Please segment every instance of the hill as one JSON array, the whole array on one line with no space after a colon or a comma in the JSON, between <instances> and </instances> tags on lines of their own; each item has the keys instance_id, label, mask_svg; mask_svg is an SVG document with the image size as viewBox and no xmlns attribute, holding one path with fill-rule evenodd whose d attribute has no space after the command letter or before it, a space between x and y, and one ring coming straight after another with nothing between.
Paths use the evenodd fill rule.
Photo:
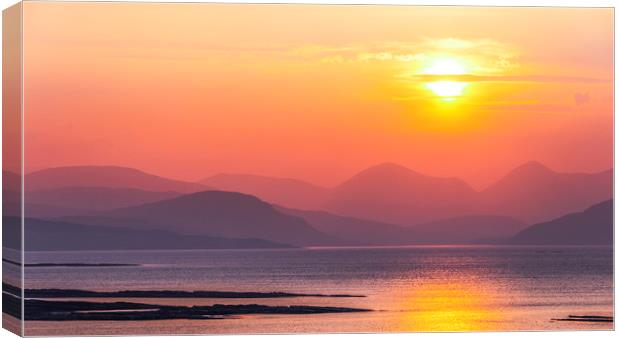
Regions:
<instances>
[{"instance_id":1,"label":"hill","mask_svg":"<svg viewBox=\"0 0 620 338\"><path fill-rule=\"evenodd\" d=\"M206 191L181 196L172 199L98 213L97 216L113 219L139 221L136 226L141 227L152 227L160 229L166 229L185 234L205 235L234 238L256 238L296 245L321 245L335 242L335 240L311 227L301 218L288 215L278 211L271 205L253 196L233 192L215 191Z\"/></svg>"},{"instance_id":2,"label":"hill","mask_svg":"<svg viewBox=\"0 0 620 338\"><path fill-rule=\"evenodd\" d=\"M282 212L303 218L310 225L325 234L345 240L347 245L386 245L445 244L469 244L480 238L487 237L504 237L513 235L526 226L522 221L507 217L490 215L471 215L449 218L407 227L389 223L337 215L321 211L313 211L279 208Z\"/></svg>"},{"instance_id":3,"label":"hill","mask_svg":"<svg viewBox=\"0 0 620 338\"><path fill-rule=\"evenodd\" d=\"M300 180L283 178L276 178L254 175L224 174L219 174L203 180L200 183L222 190L244 193L256 196L267 202L292 208L309 209L316 209L322 205L330 190Z\"/></svg>"},{"instance_id":4,"label":"hill","mask_svg":"<svg viewBox=\"0 0 620 338\"><path fill-rule=\"evenodd\" d=\"M537 162L529 162L521 166L517 167L497 182L480 193L480 209L488 213L505 215L515 217L531 223L545 221L573 212L582 210L589 206L613 197L613 170L608 170L597 173L558 173Z\"/></svg>"},{"instance_id":5,"label":"hill","mask_svg":"<svg viewBox=\"0 0 620 338\"><path fill-rule=\"evenodd\" d=\"M162 250L185 249L248 249L271 248L285 248L291 246L253 238L233 239L209 236L183 235L168 231L156 230L138 230L107 226L87 226L73 223L25 218L25 250L30 251L95 250ZM12 222L11 218L7 220L8 222ZM15 233L9 236L15 237Z\"/></svg>"},{"instance_id":6,"label":"hill","mask_svg":"<svg viewBox=\"0 0 620 338\"><path fill-rule=\"evenodd\" d=\"M369 168L355 175L351 178L333 189L329 199L326 204L325 210L338 214L397 224L416 224L442 218L470 214L476 200L476 193L471 187L461 180L456 178L443 178L424 175L395 164L387 163Z\"/></svg>"},{"instance_id":7,"label":"hill","mask_svg":"<svg viewBox=\"0 0 620 338\"><path fill-rule=\"evenodd\" d=\"M527 228L505 241L506 244L549 245L613 245L613 200L608 200L592 206L581 212L572 213L550 221L536 224Z\"/></svg>"},{"instance_id":8,"label":"hill","mask_svg":"<svg viewBox=\"0 0 620 338\"><path fill-rule=\"evenodd\" d=\"M24 181L26 190L45 190L70 187L97 187L131 189L137 189L149 191L173 191L182 193L186 193L207 190L211 189L201 184L165 178L147 173L136 169L116 166L71 166L67 167L58 167L45 169L27 174Z\"/></svg>"},{"instance_id":9,"label":"hill","mask_svg":"<svg viewBox=\"0 0 620 338\"><path fill-rule=\"evenodd\" d=\"M135 205L143 204L176 197L179 193L171 191L147 191L138 189L126 188L86 187L66 187L54 189L26 191L25 196L26 201L30 204L42 206L46 206L51 208L73 210L71 215L75 215L77 210L88 211L96 211L113 209Z\"/></svg>"},{"instance_id":10,"label":"hill","mask_svg":"<svg viewBox=\"0 0 620 338\"><path fill-rule=\"evenodd\" d=\"M509 217L493 215L467 215L438 220L413 226L411 230L415 230L418 234L419 241L428 244L469 244L474 242L481 238L498 237L507 237L515 234L528 225L519 220Z\"/></svg>"}]
</instances>

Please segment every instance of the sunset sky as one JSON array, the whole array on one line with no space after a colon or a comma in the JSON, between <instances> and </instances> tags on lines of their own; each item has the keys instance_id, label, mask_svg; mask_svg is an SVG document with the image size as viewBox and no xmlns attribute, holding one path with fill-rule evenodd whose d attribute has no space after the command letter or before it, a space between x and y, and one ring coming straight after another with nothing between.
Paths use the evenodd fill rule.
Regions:
<instances>
[{"instance_id":1,"label":"sunset sky","mask_svg":"<svg viewBox=\"0 0 620 338\"><path fill-rule=\"evenodd\" d=\"M27 171L63 165L99 164L129 166L167 177L196 180L221 172L298 178L326 186L334 185L362 169L383 162L395 162L429 175L460 177L480 189L524 161L537 160L555 170L592 172L612 168L613 68L613 10L577 8L523 8L368 6L79 3L28 2L24 4L24 62L25 164Z\"/></svg>"}]
</instances>

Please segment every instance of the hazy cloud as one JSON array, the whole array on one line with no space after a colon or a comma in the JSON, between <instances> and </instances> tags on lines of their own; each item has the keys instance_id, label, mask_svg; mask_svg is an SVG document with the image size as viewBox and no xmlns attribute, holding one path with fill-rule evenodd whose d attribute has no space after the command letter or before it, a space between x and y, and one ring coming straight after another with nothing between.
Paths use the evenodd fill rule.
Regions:
<instances>
[{"instance_id":1,"label":"hazy cloud","mask_svg":"<svg viewBox=\"0 0 620 338\"><path fill-rule=\"evenodd\" d=\"M582 83L602 83L612 81L609 79L604 79L583 77L565 76L535 75L514 76L502 75L487 75L483 76L466 74L462 75L443 75L422 74L409 77L416 81L428 82L441 80L471 82L539 82ZM576 102L584 99L588 101L587 94L576 93L575 98Z\"/></svg>"},{"instance_id":2,"label":"hazy cloud","mask_svg":"<svg viewBox=\"0 0 620 338\"><path fill-rule=\"evenodd\" d=\"M437 39L423 38L417 41L400 41L354 44L342 46L311 45L294 48L292 54L312 59L319 58L322 62L337 63L368 62L388 62L407 63L411 64L411 69L418 69L434 59L444 57L453 57L463 61L472 73L492 74L505 72L520 66L516 59L519 54L517 49L513 46L489 39L468 40L455 38Z\"/></svg>"}]
</instances>

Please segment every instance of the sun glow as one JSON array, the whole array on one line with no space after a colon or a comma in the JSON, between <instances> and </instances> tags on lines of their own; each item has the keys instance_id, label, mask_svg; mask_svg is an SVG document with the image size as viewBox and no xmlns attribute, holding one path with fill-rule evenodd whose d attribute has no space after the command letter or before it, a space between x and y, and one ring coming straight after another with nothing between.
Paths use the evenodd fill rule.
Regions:
<instances>
[{"instance_id":1,"label":"sun glow","mask_svg":"<svg viewBox=\"0 0 620 338\"><path fill-rule=\"evenodd\" d=\"M434 61L433 61L431 65L424 70L424 74L437 75L461 75L466 74L466 70L464 66L459 62L455 60L451 59L439 59Z\"/></svg>"},{"instance_id":2,"label":"sun glow","mask_svg":"<svg viewBox=\"0 0 620 338\"><path fill-rule=\"evenodd\" d=\"M465 66L457 60L451 59L436 59L428 67L423 70L423 73L429 75L437 76L440 78L437 81L429 82L424 85L436 95L443 98L444 101L454 101L456 97L462 96L464 90L468 85L468 83L459 81L447 80L442 80L441 76L459 75L463 75L467 73Z\"/></svg>"},{"instance_id":3,"label":"sun glow","mask_svg":"<svg viewBox=\"0 0 620 338\"><path fill-rule=\"evenodd\" d=\"M452 98L456 97L461 96L464 90L468 83L452 81L437 81L435 82L426 83L426 87L434 93L439 96L447 98Z\"/></svg>"}]
</instances>

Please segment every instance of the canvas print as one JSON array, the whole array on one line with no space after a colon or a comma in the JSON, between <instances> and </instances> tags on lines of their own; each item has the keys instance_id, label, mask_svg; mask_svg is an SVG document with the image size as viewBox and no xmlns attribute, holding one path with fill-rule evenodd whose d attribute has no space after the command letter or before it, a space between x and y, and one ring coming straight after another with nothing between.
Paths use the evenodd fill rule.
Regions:
<instances>
[{"instance_id":1,"label":"canvas print","mask_svg":"<svg viewBox=\"0 0 620 338\"><path fill-rule=\"evenodd\" d=\"M576 330L613 330L613 8L164 3L26 1L4 11L3 326L19 334L33 336L168 334L202 334Z\"/></svg>"}]
</instances>

